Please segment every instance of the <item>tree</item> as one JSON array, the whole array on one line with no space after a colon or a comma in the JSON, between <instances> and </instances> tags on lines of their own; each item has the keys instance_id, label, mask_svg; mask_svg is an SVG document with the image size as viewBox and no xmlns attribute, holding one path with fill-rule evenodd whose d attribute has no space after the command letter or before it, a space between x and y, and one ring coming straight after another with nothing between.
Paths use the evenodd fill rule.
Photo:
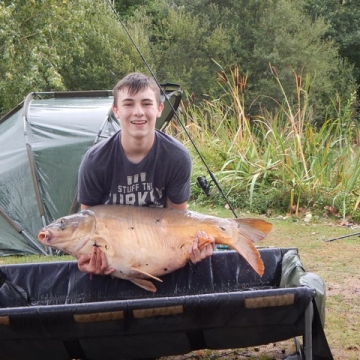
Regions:
<instances>
[{"instance_id":1,"label":"tree","mask_svg":"<svg viewBox=\"0 0 360 360\"><path fill-rule=\"evenodd\" d=\"M360 84L360 45L359 41L360 35L360 5L359 1L353 0L306 0L306 9L308 13L314 21L321 17L331 25L323 36L327 39L332 39L339 47L339 54L348 60L350 64L354 65L354 74L357 80L357 83Z\"/></svg>"},{"instance_id":2,"label":"tree","mask_svg":"<svg viewBox=\"0 0 360 360\"><path fill-rule=\"evenodd\" d=\"M14 101L19 102L28 92L33 91L65 90L65 85L60 70L63 63L72 61L73 56L82 52L80 46L72 46L77 39L81 43L81 25L84 21L84 12L78 2L60 3L55 0L47 0L45 4L36 1L28 2L22 1L0 2L0 21L2 25L0 35L1 56L0 69L3 76L0 80L0 91L3 107L7 109L14 105Z\"/></svg>"},{"instance_id":3,"label":"tree","mask_svg":"<svg viewBox=\"0 0 360 360\"><path fill-rule=\"evenodd\" d=\"M280 99L279 89L270 70L269 63L276 68L289 98L296 98L295 73L311 79L311 104L319 119L324 116L331 98L339 97L347 100L354 88L351 67L339 58L335 42L327 35L331 30L322 17L309 19L303 7L312 0L272 0L266 1L248 0L147 0L131 2L131 8L128 1L110 1L122 14L120 19L114 14L107 0L80 0L0 1L0 105L2 113L14 106L30 91L111 89L118 78L131 71L149 72L148 64L160 81L178 82L190 93L194 93L198 99L208 96L215 98L221 94L217 81L217 72L235 64L239 65L241 72L249 75L246 102L250 115L257 115L263 105L269 110L275 110L275 103L268 98Z\"/></svg>"},{"instance_id":4,"label":"tree","mask_svg":"<svg viewBox=\"0 0 360 360\"><path fill-rule=\"evenodd\" d=\"M155 0L107 0L105 1L109 1L113 4L112 5L119 15L125 20L134 15L134 13L137 9L141 7L145 7L147 9L151 9L155 4Z\"/></svg>"},{"instance_id":5,"label":"tree","mask_svg":"<svg viewBox=\"0 0 360 360\"><path fill-rule=\"evenodd\" d=\"M28 1L16 0L18 1L0 1L0 71L2 75L0 79L0 112L3 113L9 110L22 100L29 92L38 91L80 90L111 89L119 77L130 71L139 70L145 70L143 62L110 8L106 2L101 0L65 0L60 2L56 0ZM133 35L138 41L144 52L149 48L147 36L142 23L132 25Z\"/></svg>"},{"instance_id":6,"label":"tree","mask_svg":"<svg viewBox=\"0 0 360 360\"><path fill-rule=\"evenodd\" d=\"M330 99L339 95L345 99L349 98L355 87L350 66L338 56L337 48L333 41L324 38L324 34L329 30L322 17L313 21L304 13L304 1L286 0L253 1L245 0L183 0L165 1L167 8L162 11L162 22L154 22L153 41L154 58L157 58L158 72L167 75L173 74L188 89L199 97L206 93L214 97L221 95L216 84L216 72L220 70L218 63L224 68L237 63L243 73L249 73L246 101L249 112L253 115L258 115L261 106L271 110L276 108L276 104L270 97L279 102L282 97L270 69L269 64L276 68L289 98L296 99L296 86L294 74L311 79L311 104L318 120L330 112ZM256 101L257 106L250 107Z\"/></svg>"}]
</instances>

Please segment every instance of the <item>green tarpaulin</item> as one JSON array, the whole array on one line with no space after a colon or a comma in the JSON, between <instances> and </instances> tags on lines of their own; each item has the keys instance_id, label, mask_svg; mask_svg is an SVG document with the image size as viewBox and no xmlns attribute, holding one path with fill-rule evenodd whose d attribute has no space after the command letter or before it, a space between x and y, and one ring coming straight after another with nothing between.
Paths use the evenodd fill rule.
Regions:
<instances>
[{"instance_id":1,"label":"green tarpaulin","mask_svg":"<svg viewBox=\"0 0 360 360\"><path fill-rule=\"evenodd\" d=\"M37 234L42 227L60 217L78 210L78 204L76 200L78 168L83 155L89 147L111 135L119 129L119 123L111 111L113 99L111 91L70 92L30 93L23 102L0 120L0 256L48 253L46 249L37 241ZM182 93L178 84L162 84L163 93L167 98L164 111L156 126L161 130L169 122L180 102Z\"/></svg>"}]
</instances>

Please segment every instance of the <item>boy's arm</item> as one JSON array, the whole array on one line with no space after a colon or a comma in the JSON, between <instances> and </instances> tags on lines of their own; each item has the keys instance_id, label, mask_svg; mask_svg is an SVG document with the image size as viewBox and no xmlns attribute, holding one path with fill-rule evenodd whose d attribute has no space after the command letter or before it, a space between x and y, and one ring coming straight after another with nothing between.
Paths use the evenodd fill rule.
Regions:
<instances>
[{"instance_id":1,"label":"boy's arm","mask_svg":"<svg viewBox=\"0 0 360 360\"><path fill-rule=\"evenodd\" d=\"M185 210L187 209L187 202L185 202L178 204L173 203L167 196L166 201L166 208L172 209Z\"/></svg>"}]
</instances>

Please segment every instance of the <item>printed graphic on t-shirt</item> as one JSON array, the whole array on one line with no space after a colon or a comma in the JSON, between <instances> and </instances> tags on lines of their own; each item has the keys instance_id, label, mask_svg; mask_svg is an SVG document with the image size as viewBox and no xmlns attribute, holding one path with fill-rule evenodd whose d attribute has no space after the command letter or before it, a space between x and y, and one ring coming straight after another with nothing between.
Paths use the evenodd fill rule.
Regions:
<instances>
[{"instance_id":1,"label":"printed graphic on t-shirt","mask_svg":"<svg viewBox=\"0 0 360 360\"><path fill-rule=\"evenodd\" d=\"M125 185L119 184L114 192L110 193L109 199L107 203L111 204L132 205L144 206L145 205L164 205L161 201L163 197L163 188L158 188L154 187L152 182L147 182L146 172L139 173L131 176L127 176L127 184Z\"/></svg>"}]
</instances>

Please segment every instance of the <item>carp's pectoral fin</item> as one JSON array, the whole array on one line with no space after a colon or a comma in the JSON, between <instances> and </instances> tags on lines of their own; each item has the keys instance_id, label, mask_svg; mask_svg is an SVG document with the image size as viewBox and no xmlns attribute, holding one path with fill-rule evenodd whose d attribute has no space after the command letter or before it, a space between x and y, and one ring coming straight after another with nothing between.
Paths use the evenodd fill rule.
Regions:
<instances>
[{"instance_id":1,"label":"carp's pectoral fin","mask_svg":"<svg viewBox=\"0 0 360 360\"><path fill-rule=\"evenodd\" d=\"M161 282L163 281L159 278L152 275L141 270L137 269L133 267L131 267L131 270L136 272L146 277L147 277L151 278L160 282Z\"/></svg>"},{"instance_id":2,"label":"carp's pectoral fin","mask_svg":"<svg viewBox=\"0 0 360 360\"><path fill-rule=\"evenodd\" d=\"M92 237L92 239L94 242L94 246L99 247L101 251L103 251L106 255L113 256L115 252L114 251L113 247L106 241L106 239L98 235L96 235Z\"/></svg>"},{"instance_id":3,"label":"carp's pectoral fin","mask_svg":"<svg viewBox=\"0 0 360 360\"><path fill-rule=\"evenodd\" d=\"M144 279L131 279L130 281L134 283L136 285L148 291L152 292L156 292L157 290L155 286L154 286L152 282Z\"/></svg>"},{"instance_id":4,"label":"carp's pectoral fin","mask_svg":"<svg viewBox=\"0 0 360 360\"><path fill-rule=\"evenodd\" d=\"M215 239L204 231L198 231L196 235L198 239L198 247L200 251L206 246L210 244L214 244L215 243Z\"/></svg>"}]
</instances>

